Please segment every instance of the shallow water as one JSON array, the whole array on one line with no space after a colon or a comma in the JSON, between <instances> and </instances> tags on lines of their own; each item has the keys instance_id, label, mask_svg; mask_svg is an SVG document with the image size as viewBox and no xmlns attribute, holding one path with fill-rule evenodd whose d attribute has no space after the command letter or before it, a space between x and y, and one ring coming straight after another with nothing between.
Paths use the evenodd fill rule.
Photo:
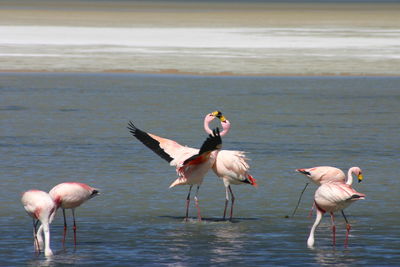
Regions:
<instances>
[{"instance_id":1,"label":"shallow water","mask_svg":"<svg viewBox=\"0 0 400 267\"><path fill-rule=\"evenodd\" d=\"M400 240L398 203L400 188L397 171L400 144L398 132L400 105L399 78L381 77L252 77L208 77L118 74L82 74L20 73L0 75L0 156L2 185L0 189L0 262L2 266L33 265L56 266L77 264L82 265L167 265L186 266L209 265L337 265L397 265L400 259ZM221 109L233 125L231 131L223 140L223 148L245 150L251 159L251 173L259 182L258 190L246 185L232 187L237 197L234 222L221 221L225 192L221 181L212 173L208 174L200 190L200 204L204 221L197 222L195 208L191 206L191 220L185 224L183 217L187 187L167 188L176 177L174 169L132 137L126 127L131 119L139 128L190 146L198 147L205 138L202 125L204 114ZM306 247L306 239L314 218L308 218L315 186L309 185L295 218L284 218L291 214L306 178L294 172L294 168L331 165L344 169L359 165L364 171L364 181L354 187L368 197L355 203L345 211L353 226L348 249L343 246L345 227L342 217L337 216L337 246L332 248L329 217L325 217L316 234L316 247L313 251ZM52 248L56 255L50 259L33 253L32 223L20 204L20 193L31 188L49 190L56 184L65 181L80 181L101 189L101 195L87 202L76 211L78 227L78 245L75 251L70 230L65 250L61 244L63 223L60 211L51 226Z\"/></svg>"}]
</instances>

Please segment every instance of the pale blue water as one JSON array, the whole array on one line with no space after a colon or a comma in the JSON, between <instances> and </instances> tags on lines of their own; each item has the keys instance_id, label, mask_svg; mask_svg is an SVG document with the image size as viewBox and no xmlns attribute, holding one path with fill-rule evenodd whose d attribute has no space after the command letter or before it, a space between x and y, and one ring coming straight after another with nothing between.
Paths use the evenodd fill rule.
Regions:
<instances>
[{"instance_id":1,"label":"pale blue water","mask_svg":"<svg viewBox=\"0 0 400 267\"><path fill-rule=\"evenodd\" d=\"M0 266L61 266L75 265L120 266L127 265L150 266L243 266L290 265L313 266L327 265L354 266L394 266L400 263L399 196L399 150L400 78L386 77L210 77L119 74L68 74L2 73L0 77ZM234 222L221 222L225 194L222 182L210 172L200 190L200 203L205 221L198 223L193 205L191 209L192 220L186 224L183 219L187 187L167 188L176 177L175 170L131 136L126 128L129 119L134 121L139 128L190 146L199 146L205 137L202 127L204 114L221 109L233 125L231 131L223 140L225 149L239 149L249 152L252 174L259 182L258 190L246 185L233 187L237 202ZM346 210L353 228L348 249L343 248L345 226L341 217L337 216L337 247L331 245L330 221L327 215L316 234L316 247L313 251L306 247L306 240L314 218L307 218L315 186L309 186L295 218L285 218L293 209L306 178L294 172L295 168L318 166L331 165L344 169L359 165L364 171L364 182L353 186L367 196L366 200L356 202ZM46 190L63 181L80 181L99 188L102 194L76 210L78 225L78 246L74 251L71 231L64 250L61 244L63 222L60 212L51 226L51 246L56 255L50 259L34 254L30 219L25 213L20 202L20 193L31 188Z\"/></svg>"}]
</instances>

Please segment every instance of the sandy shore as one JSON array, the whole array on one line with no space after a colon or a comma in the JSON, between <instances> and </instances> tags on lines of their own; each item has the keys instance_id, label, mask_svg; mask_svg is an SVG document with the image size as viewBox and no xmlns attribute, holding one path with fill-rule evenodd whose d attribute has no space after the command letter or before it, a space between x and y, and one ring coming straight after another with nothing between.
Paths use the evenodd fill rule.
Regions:
<instances>
[{"instance_id":1,"label":"sandy shore","mask_svg":"<svg viewBox=\"0 0 400 267\"><path fill-rule=\"evenodd\" d=\"M372 30L375 38L389 38L393 41L399 40L400 20L400 4L367 4L343 3L339 4L259 3L214 3L192 2L188 3L143 1L139 2L129 1L44 1L0 0L0 26L51 26L111 28L190 28L230 28L307 29L343 29L332 38L343 38L340 42L347 43L347 35L367 44L372 38L362 31ZM325 75L344 76L353 75L360 76L399 76L400 72L397 68L400 60L396 55L400 46L391 44L386 50L372 46L361 49L355 45L343 48L339 46L331 50L323 45L314 50L296 46L296 41L302 38L302 34L294 31L297 35L292 47L263 49L263 57L249 49L236 50L231 48L230 53L236 53L234 57L223 57L227 50L206 48L201 51L189 48L174 48L173 55L167 46L163 51L153 50L154 54L128 51L124 52L124 45L119 46L118 51L111 55L110 52L80 52L73 46L22 45L9 45L5 43L0 48L4 52L0 57L0 72L34 72L42 70L56 72L110 72L202 75L273 76ZM89 45L79 48L82 50L94 48ZM105 45L101 44L97 47L104 50ZM327 33L324 40L332 37ZM355 33L354 28L362 30ZM213 53L220 57L212 57ZM247 57L242 55L253 53ZM278 33L274 38L280 38ZM293 34L286 37L292 38Z\"/></svg>"},{"instance_id":2,"label":"sandy shore","mask_svg":"<svg viewBox=\"0 0 400 267\"><path fill-rule=\"evenodd\" d=\"M240 77L323 77L327 76L334 77L400 77L400 74L385 74L365 73L361 74L353 73L266 73L248 74L229 72L190 72L182 71L175 69L168 69L156 71L127 70L115 70L93 71L58 71L38 70L26 69L6 70L0 69L0 74L15 73L68 73L99 74L103 73L106 74L110 73L121 74L137 74L164 75L203 76L210 76L221 77L225 76Z\"/></svg>"},{"instance_id":3,"label":"sandy shore","mask_svg":"<svg viewBox=\"0 0 400 267\"><path fill-rule=\"evenodd\" d=\"M28 25L79 26L114 27L146 27L151 26L162 27L289 27L302 25L307 26L327 26L390 27L400 27L400 4L358 4L350 3L346 4L312 3L308 4L290 3L215 3L183 2L177 3L122 1L106 2L76 1L31 1L11 0L7 1L1 0L0 25Z\"/></svg>"}]
</instances>

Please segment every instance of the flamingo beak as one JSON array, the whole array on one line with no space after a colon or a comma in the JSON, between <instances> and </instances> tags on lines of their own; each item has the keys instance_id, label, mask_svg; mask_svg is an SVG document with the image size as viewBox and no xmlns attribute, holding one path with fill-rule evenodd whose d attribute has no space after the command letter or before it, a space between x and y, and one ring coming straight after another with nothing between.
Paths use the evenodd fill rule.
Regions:
<instances>
[{"instance_id":1,"label":"flamingo beak","mask_svg":"<svg viewBox=\"0 0 400 267\"><path fill-rule=\"evenodd\" d=\"M218 111L213 111L215 112L210 113L221 121L221 122L225 122L226 120L226 119L222 114L222 112Z\"/></svg>"},{"instance_id":2,"label":"flamingo beak","mask_svg":"<svg viewBox=\"0 0 400 267\"><path fill-rule=\"evenodd\" d=\"M358 182L360 183L363 179L363 175L360 173L358 176Z\"/></svg>"},{"instance_id":3,"label":"flamingo beak","mask_svg":"<svg viewBox=\"0 0 400 267\"><path fill-rule=\"evenodd\" d=\"M216 116L214 117L219 117L223 114L221 112L217 110L217 111L212 112L211 115Z\"/></svg>"},{"instance_id":4,"label":"flamingo beak","mask_svg":"<svg viewBox=\"0 0 400 267\"><path fill-rule=\"evenodd\" d=\"M305 175L309 175L308 176L312 174L304 169L296 169L296 171L301 173Z\"/></svg>"}]
</instances>

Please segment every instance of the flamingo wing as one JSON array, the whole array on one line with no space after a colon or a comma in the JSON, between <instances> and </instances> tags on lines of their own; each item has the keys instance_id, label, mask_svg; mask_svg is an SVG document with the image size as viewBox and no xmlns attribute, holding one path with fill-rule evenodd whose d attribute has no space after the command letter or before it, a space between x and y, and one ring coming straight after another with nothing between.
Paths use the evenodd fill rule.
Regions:
<instances>
[{"instance_id":1,"label":"flamingo wing","mask_svg":"<svg viewBox=\"0 0 400 267\"><path fill-rule=\"evenodd\" d=\"M245 155L245 152L241 151L231 150L220 150L216 158L216 162L213 167L215 174L221 178L226 179L232 184L247 183L256 186L256 180L250 175L248 173L249 168L250 168Z\"/></svg>"},{"instance_id":2,"label":"flamingo wing","mask_svg":"<svg viewBox=\"0 0 400 267\"><path fill-rule=\"evenodd\" d=\"M315 200L318 206L325 210L330 212L339 210L343 209L349 205L352 201L365 198L365 194L360 193L355 190L349 185L343 183L337 182L333 182L331 183L326 183L320 186L315 193Z\"/></svg>"},{"instance_id":3,"label":"flamingo wing","mask_svg":"<svg viewBox=\"0 0 400 267\"><path fill-rule=\"evenodd\" d=\"M149 133L147 133L139 129L130 121L128 125L128 128L134 137L135 137L146 146L162 158L168 162L172 166L176 166L183 161L188 158L198 153L199 150L185 146L183 146L176 142L172 140L168 139Z\"/></svg>"},{"instance_id":4,"label":"flamingo wing","mask_svg":"<svg viewBox=\"0 0 400 267\"><path fill-rule=\"evenodd\" d=\"M183 162L182 166L198 164L202 163L208 159L211 152L215 150L220 149L222 144L222 140L218 128L217 128L213 130L213 134L210 134L208 138L204 141L198 153L188 158Z\"/></svg>"}]
</instances>

